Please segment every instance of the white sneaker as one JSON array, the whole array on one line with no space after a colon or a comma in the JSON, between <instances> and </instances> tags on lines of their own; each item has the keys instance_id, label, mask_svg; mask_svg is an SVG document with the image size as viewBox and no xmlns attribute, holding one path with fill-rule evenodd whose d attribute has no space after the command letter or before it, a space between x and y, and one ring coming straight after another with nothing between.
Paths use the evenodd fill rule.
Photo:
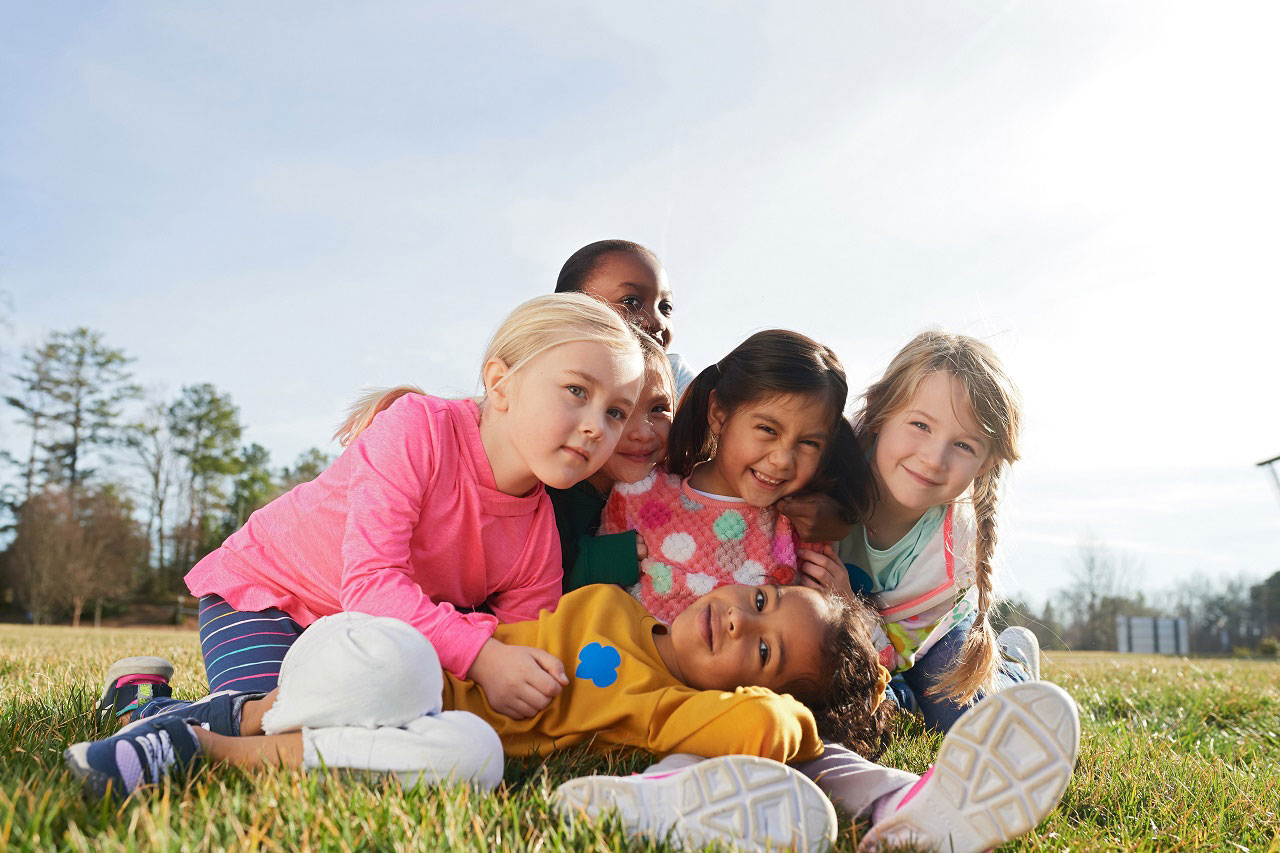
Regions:
<instances>
[{"instance_id":1,"label":"white sneaker","mask_svg":"<svg viewBox=\"0 0 1280 853\"><path fill-rule=\"evenodd\" d=\"M1002 649L1011 651L1026 665L1033 680L1040 680L1040 647L1035 634L1026 627L1018 626L1011 626L1002 631L997 638L997 645Z\"/></svg>"},{"instance_id":2,"label":"white sneaker","mask_svg":"<svg viewBox=\"0 0 1280 853\"><path fill-rule=\"evenodd\" d=\"M676 771L618 777L601 775L576 778L559 786L554 795L557 811L567 816L583 813L592 818L614 810L630 833L699 848L713 842L735 845L743 850L760 851L787 848L818 853L834 843L838 820L831 802L807 776L777 761L752 756L734 755L703 760Z\"/></svg>"},{"instance_id":3,"label":"white sneaker","mask_svg":"<svg viewBox=\"0 0 1280 853\"><path fill-rule=\"evenodd\" d=\"M1045 681L1019 683L986 697L958 719L945 737L933 767L902 795L894 810L874 825L863 839L859 849L865 851L908 844L955 853L986 850L1027 833L1056 807L1068 784L1078 751L1080 729L1076 704L1062 689Z\"/></svg>"}]
</instances>

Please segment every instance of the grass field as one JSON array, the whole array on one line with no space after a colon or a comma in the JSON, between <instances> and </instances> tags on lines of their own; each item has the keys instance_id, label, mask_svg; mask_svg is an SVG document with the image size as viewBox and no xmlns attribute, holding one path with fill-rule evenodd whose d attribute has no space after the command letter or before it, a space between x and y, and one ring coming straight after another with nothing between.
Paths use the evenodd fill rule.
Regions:
<instances>
[{"instance_id":1,"label":"grass field","mask_svg":"<svg viewBox=\"0 0 1280 853\"><path fill-rule=\"evenodd\" d=\"M124 654L159 654L177 664L176 694L196 697L204 687L194 631L0 627L0 849L203 849L225 847L273 850L318 849L665 849L665 845L631 842L612 824L564 824L549 809L548 794L560 781L589 772L629 772L647 763L644 755L606 760L578 753L543 762L509 763L504 787L491 796L460 789L403 790L396 782L274 771L252 775L227 769L202 770L186 782L148 791L120 805L86 804L61 763L67 744L108 733L88 715L106 665ZM1044 660L1043 675L1067 689L1080 705L1083 730L1080 763L1060 808L1035 831L1009 848L1032 850L1151 849L1280 851L1280 663L1057 652ZM939 739L905 722L884 762L920 773L927 766ZM842 815L838 850L853 850L864 827Z\"/></svg>"}]
</instances>

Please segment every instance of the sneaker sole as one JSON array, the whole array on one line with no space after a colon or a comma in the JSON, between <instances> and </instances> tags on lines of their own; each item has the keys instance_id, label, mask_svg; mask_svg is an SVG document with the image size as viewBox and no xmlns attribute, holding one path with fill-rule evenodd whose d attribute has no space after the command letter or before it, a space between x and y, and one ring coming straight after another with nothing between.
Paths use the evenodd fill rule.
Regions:
<instances>
[{"instance_id":1,"label":"sneaker sole","mask_svg":"<svg viewBox=\"0 0 1280 853\"><path fill-rule=\"evenodd\" d=\"M908 804L873 827L860 846L861 851L910 844L960 853L985 850L1029 832L1057 806L1069 782L1078 752L1080 731L1077 707L1065 690L1046 682L1027 682L1011 686L982 700L975 708L962 716L948 733L935 762L932 778Z\"/></svg>"},{"instance_id":2,"label":"sneaker sole","mask_svg":"<svg viewBox=\"0 0 1280 853\"><path fill-rule=\"evenodd\" d=\"M715 842L733 844L744 850L759 851L789 848L817 853L833 844L838 821L832 804L816 785L801 773L769 759L737 755L708 759L665 776L633 777L587 776L564 783L555 792L556 810L566 817L585 813L590 819L615 810L630 833L669 840L674 844L699 847Z\"/></svg>"}]
</instances>

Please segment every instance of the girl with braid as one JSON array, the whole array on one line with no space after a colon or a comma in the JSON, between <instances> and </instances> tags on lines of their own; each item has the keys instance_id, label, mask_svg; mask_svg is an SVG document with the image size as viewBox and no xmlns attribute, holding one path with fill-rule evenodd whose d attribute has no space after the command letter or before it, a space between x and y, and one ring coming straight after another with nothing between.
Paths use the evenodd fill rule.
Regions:
<instances>
[{"instance_id":1,"label":"girl with braid","mask_svg":"<svg viewBox=\"0 0 1280 853\"><path fill-rule=\"evenodd\" d=\"M933 330L918 335L895 356L882 378L867 390L854 429L869 462L878 494L870 511L833 550L800 564L808 584L864 594L880 614L884 632L877 638L882 664L897 674L894 689L905 708L917 703L927 725L946 732L970 703L1013 682L1038 679L1040 653L1033 634L1023 628L1010 628L997 638L988 619L993 603L993 554L997 540L996 512L1000 485L1008 466L1019 458L1021 397L991 347L972 337Z\"/></svg>"}]
</instances>

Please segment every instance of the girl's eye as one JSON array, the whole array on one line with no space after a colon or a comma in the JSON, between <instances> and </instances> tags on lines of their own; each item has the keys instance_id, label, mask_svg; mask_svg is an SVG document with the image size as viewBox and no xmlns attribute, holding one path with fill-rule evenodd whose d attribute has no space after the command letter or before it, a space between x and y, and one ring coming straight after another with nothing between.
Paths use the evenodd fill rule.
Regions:
<instances>
[{"instance_id":1,"label":"girl's eye","mask_svg":"<svg viewBox=\"0 0 1280 853\"><path fill-rule=\"evenodd\" d=\"M763 610L767 600L763 590L757 590L755 594L755 602L758 612Z\"/></svg>"},{"instance_id":2,"label":"girl's eye","mask_svg":"<svg viewBox=\"0 0 1280 853\"><path fill-rule=\"evenodd\" d=\"M757 426L757 429L764 431L768 434L772 435L776 434L775 430L771 427L762 424Z\"/></svg>"},{"instance_id":3,"label":"girl's eye","mask_svg":"<svg viewBox=\"0 0 1280 853\"><path fill-rule=\"evenodd\" d=\"M767 665L769 658L769 648L765 641L760 640L759 645L759 653L762 666Z\"/></svg>"},{"instance_id":4,"label":"girl's eye","mask_svg":"<svg viewBox=\"0 0 1280 853\"><path fill-rule=\"evenodd\" d=\"M962 449L971 454L976 455L976 451L972 446L965 442L961 441L962 442L956 442L956 446Z\"/></svg>"},{"instance_id":5,"label":"girl's eye","mask_svg":"<svg viewBox=\"0 0 1280 853\"><path fill-rule=\"evenodd\" d=\"M816 449L821 450L822 448L822 444L820 441L811 439L802 441L802 443Z\"/></svg>"},{"instance_id":6,"label":"girl's eye","mask_svg":"<svg viewBox=\"0 0 1280 853\"><path fill-rule=\"evenodd\" d=\"M623 297L620 301L621 304L633 310L637 310L640 308L641 302L637 296L632 295Z\"/></svg>"},{"instance_id":7,"label":"girl's eye","mask_svg":"<svg viewBox=\"0 0 1280 853\"><path fill-rule=\"evenodd\" d=\"M615 420L626 421L628 418L628 413L621 409L615 407L607 410L607 415Z\"/></svg>"},{"instance_id":8,"label":"girl's eye","mask_svg":"<svg viewBox=\"0 0 1280 853\"><path fill-rule=\"evenodd\" d=\"M925 432L927 432L929 429L928 425L927 425L922 422L916 421L909 424Z\"/></svg>"},{"instance_id":9,"label":"girl's eye","mask_svg":"<svg viewBox=\"0 0 1280 853\"><path fill-rule=\"evenodd\" d=\"M673 307L672 302L664 301L659 304L659 311L665 316L670 316L673 312Z\"/></svg>"},{"instance_id":10,"label":"girl's eye","mask_svg":"<svg viewBox=\"0 0 1280 853\"><path fill-rule=\"evenodd\" d=\"M576 385L570 385L565 387L574 397L585 398L587 393L584 387Z\"/></svg>"}]
</instances>

